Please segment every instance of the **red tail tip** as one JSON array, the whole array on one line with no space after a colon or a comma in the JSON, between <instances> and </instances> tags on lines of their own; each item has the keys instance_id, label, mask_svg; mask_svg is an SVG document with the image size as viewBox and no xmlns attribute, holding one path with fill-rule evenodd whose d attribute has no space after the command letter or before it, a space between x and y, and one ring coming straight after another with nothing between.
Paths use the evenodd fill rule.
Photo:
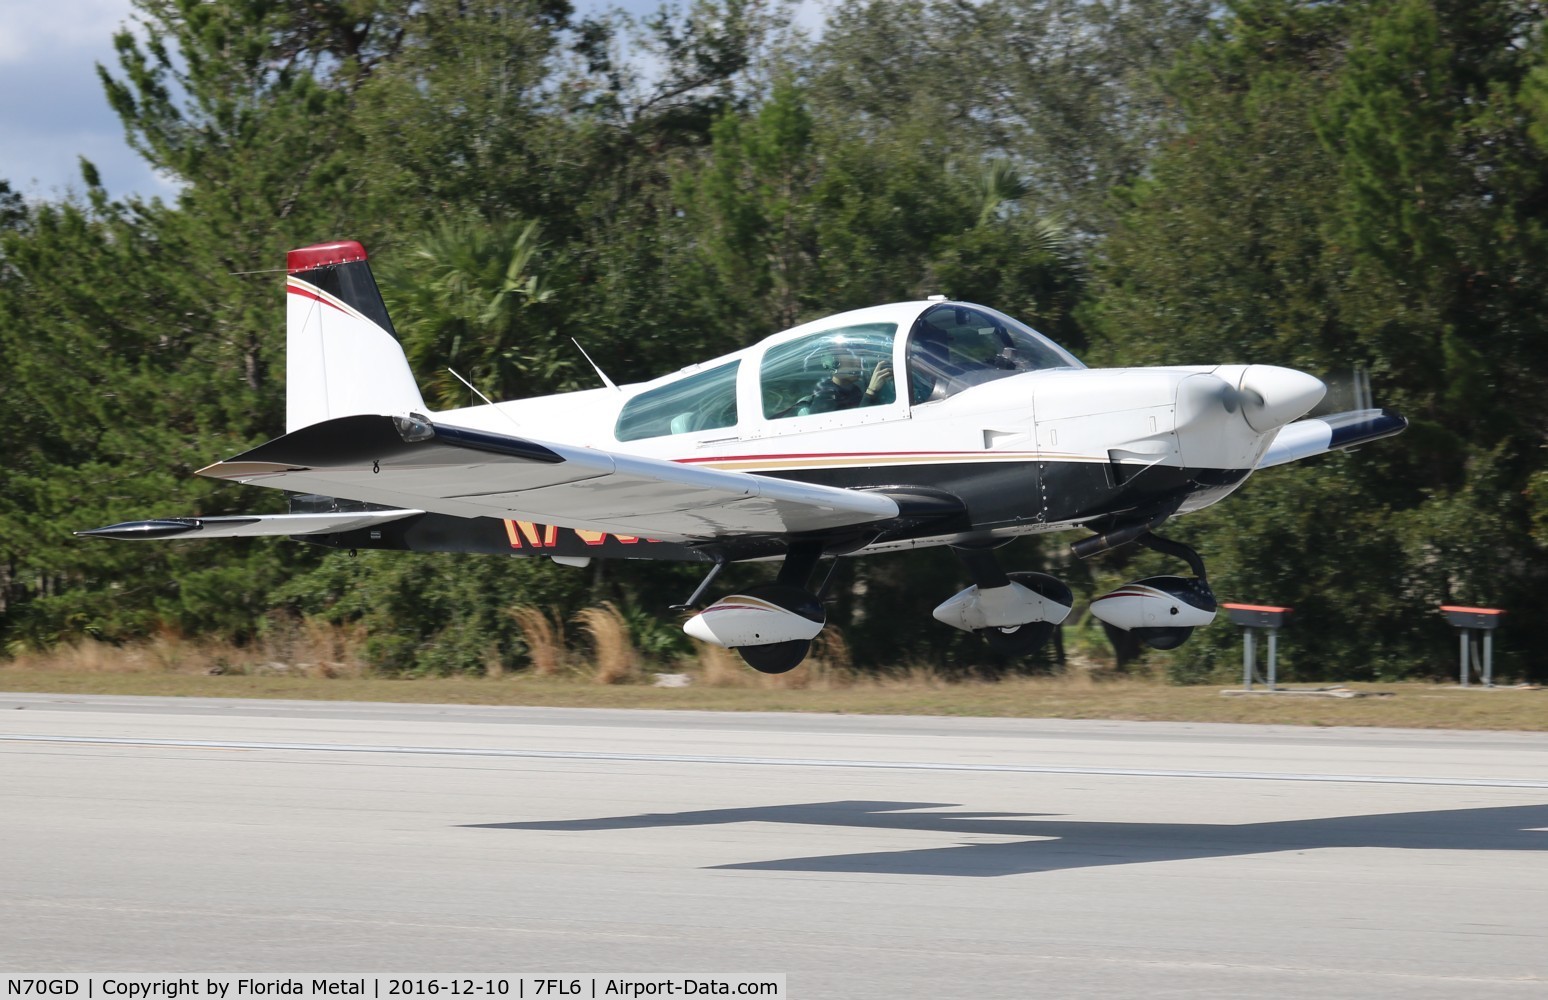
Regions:
<instances>
[{"instance_id":1,"label":"red tail tip","mask_svg":"<svg viewBox=\"0 0 1548 1000\"><path fill-rule=\"evenodd\" d=\"M357 241L347 240L315 245L289 251L287 258L288 273L293 274L325 266L358 261L366 261L368 257L364 247Z\"/></svg>"}]
</instances>

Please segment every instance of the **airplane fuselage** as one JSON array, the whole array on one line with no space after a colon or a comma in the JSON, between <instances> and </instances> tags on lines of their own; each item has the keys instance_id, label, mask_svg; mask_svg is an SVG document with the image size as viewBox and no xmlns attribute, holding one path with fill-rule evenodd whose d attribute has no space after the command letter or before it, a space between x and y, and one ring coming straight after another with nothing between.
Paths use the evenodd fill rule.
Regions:
<instances>
[{"instance_id":1,"label":"airplane fuselage","mask_svg":"<svg viewBox=\"0 0 1548 1000\"><path fill-rule=\"evenodd\" d=\"M873 552L1072 529L1088 523L1194 511L1221 500L1244 482L1279 429L1276 423L1258 431L1241 413L1242 380L1289 381L1291 392L1306 395L1321 385L1297 372L1265 366L1105 369L1071 366L1008 374L937 399L781 417L765 416L759 379L763 354L790 337L783 334L746 350L651 382L436 412L434 422L505 434L524 434L584 448L857 490L899 490L955 498L962 510L953 517L908 516L870 528L851 552ZM632 399L729 364L740 368L734 388L738 419L726 425L620 441L621 419ZM682 548L679 558L702 558L698 546L628 540L615 545L591 532L537 530L517 524L497 532L487 525L476 530L489 538L477 548L569 557L670 557L667 550ZM432 530L389 542L392 546L467 549L469 529L428 516ZM785 551L780 542L752 537L715 544L728 558L772 558ZM370 545L357 536L333 541L335 545Z\"/></svg>"}]
</instances>

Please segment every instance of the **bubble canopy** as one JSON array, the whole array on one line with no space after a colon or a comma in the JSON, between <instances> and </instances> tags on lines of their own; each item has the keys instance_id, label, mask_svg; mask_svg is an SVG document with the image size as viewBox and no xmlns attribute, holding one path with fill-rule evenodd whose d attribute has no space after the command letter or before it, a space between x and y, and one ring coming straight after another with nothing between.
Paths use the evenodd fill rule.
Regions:
<instances>
[{"instance_id":1,"label":"bubble canopy","mask_svg":"<svg viewBox=\"0 0 1548 1000\"><path fill-rule=\"evenodd\" d=\"M1073 355L1030 327L994 309L964 303L928 301L875 307L828 317L770 337L755 346L648 383L622 409L614 432L620 441L732 428L748 420L782 421L863 408L877 416L944 399L977 385L1031 371L1085 367ZM756 380L758 406L746 405L754 393L738 394L738 380Z\"/></svg>"}]
</instances>

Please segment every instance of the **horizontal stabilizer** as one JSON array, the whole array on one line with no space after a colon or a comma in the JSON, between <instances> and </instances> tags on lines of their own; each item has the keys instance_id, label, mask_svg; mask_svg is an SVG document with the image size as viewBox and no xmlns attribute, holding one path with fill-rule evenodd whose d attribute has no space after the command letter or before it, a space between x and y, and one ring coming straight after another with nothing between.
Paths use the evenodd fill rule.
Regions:
<instances>
[{"instance_id":1,"label":"horizontal stabilizer","mask_svg":"<svg viewBox=\"0 0 1548 1000\"><path fill-rule=\"evenodd\" d=\"M731 534L808 532L886 520L916 506L914 500L738 472L708 469L660 459L540 441L431 421L424 416L401 417L356 415L313 424L200 471L202 476L457 516L524 520L575 529L669 541L709 540Z\"/></svg>"},{"instance_id":2,"label":"horizontal stabilizer","mask_svg":"<svg viewBox=\"0 0 1548 1000\"><path fill-rule=\"evenodd\" d=\"M1344 412L1296 421L1281 428L1273 442L1255 468L1262 469L1374 441L1401 433L1408 425L1406 418L1385 409L1366 409Z\"/></svg>"},{"instance_id":3,"label":"horizontal stabilizer","mask_svg":"<svg viewBox=\"0 0 1548 1000\"><path fill-rule=\"evenodd\" d=\"M75 532L77 536L133 540L156 540L181 537L236 537L289 536L345 532L398 520L424 512L409 508L366 512L336 512L238 516L165 518L124 522L100 528Z\"/></svg>"}]
</instances>

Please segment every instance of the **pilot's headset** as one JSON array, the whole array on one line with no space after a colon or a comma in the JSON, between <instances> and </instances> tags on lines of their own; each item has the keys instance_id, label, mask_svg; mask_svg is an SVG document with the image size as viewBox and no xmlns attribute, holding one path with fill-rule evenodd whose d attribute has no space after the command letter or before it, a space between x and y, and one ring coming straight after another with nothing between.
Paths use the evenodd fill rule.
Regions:
<instances>
[{"instance_id":1,"label":"pilot's headset","mask_svg":"<svg viewBox=\"0 0 1548 1000\"><path fill-rule=\"evenodd\" d=\"M863 375L865 368L864 359L856 344L844 340L840 340L822 345L807 354L803 360L803 369L810 371L821 371L833 374L839 371L840 358L855 358L860 364L856 375Z\"/></svg>"}]
</instances>

